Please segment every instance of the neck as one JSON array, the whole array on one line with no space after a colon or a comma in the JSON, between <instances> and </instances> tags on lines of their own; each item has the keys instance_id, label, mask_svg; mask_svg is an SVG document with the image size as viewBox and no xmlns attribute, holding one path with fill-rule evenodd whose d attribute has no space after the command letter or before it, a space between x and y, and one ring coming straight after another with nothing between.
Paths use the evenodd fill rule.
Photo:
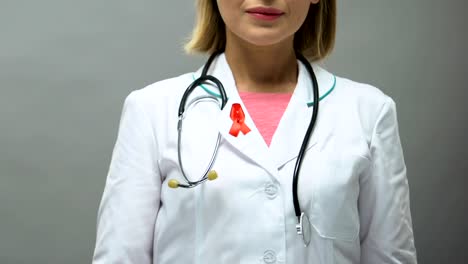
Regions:
<instances>
[{"instance_id":1,"label":"neck","mask_svg":"<svg viewBox=\"0 0 468 264\"><path fill-rule=\"evenodd\" d=\"M294 89L297 82L298 68L295 53L293 47L293 36L279 43L268 46L255 46L239 38L227 29L226 36L226 43L225 56L234 77L237 88L240 92L259 92L282 93L291 93Z\"/></svg>"}]
</instances>

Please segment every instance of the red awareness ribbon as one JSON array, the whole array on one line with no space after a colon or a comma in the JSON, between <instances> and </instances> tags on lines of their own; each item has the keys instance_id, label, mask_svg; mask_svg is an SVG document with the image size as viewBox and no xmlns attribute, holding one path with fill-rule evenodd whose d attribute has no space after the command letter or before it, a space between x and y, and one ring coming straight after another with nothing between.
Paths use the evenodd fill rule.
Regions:
<instances>
[{"instance_id":1,"label":"red awareness ribbon","mask_svg":"<svg viewBox=\"0 0 468 264\"><path fill-rule=\"evenodd\" d=\"M245 135L252 130L244 123L245 121L245 115L241 106L239 103L234 103L231 108L230 117L233 122L232 126L229 133L233 136L236 137L238 136L239 132L241 132Z\"/></svg>"}]
</instances>

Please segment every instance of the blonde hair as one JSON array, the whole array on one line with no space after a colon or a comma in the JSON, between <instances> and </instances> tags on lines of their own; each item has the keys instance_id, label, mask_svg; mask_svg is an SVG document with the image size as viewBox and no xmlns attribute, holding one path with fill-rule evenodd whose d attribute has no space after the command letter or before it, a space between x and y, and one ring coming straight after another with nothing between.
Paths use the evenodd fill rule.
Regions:
<instances>
[{"instance_id":1,"label":"blonde hair","mask_svg":"<svg viewBox=\"0 0 468 264\"><path fill-rule=\"evenodd\" d=\"M308 14L303 24L295 34L294 41L294 47L295 51L299 52L312 61L321 60L331 53L335 42L336 24L336 0L321 0L316 4L311 4ZM191 36L183 48L188 54L199 53L207 53L211 54L225 49L226 39L225 24L220 14L215 0L197 0L196 8L197 12L196 23Z\"/></svg>"}]
</instances>

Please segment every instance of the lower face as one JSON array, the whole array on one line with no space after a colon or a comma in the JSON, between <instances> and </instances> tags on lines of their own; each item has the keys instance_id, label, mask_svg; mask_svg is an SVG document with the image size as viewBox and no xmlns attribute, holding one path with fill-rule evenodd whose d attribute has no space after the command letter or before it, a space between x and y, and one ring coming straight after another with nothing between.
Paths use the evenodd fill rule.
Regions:
<instances>
[{"instance_id":1,"label":"lower face","mask_svg":"<svg viewBox=\"0 0 468 264\"><path fill-rule=\"evenodd\" d=\"M256 46L263 46L274 45L293 38L295 32L297 32L306 19L310 5L318 2L318 0L280 0L276 1L246 0L217 0L218 7L221 15L226 26L226 30L231 32L241 39Z\"/></svg>"}]
</instances>

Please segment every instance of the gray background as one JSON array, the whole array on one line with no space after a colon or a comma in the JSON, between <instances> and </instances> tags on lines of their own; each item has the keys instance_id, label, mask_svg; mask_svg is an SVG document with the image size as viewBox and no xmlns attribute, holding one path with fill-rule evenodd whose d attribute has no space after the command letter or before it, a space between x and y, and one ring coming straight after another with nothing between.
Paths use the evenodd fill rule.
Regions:
<instances>
[{"instance_id":1,"label":"gray background","mask_svg":"<svg viewBox=\"0 0 468 264\"><path fill-rule=\"evenodd\" d=\"M0 264L27 263L90 263L95 240L96 216L115 139L123 100L129 92L156 81L196 69L206 58L185 56L181 47L193 24L194 15L193 0L164 1L54 0L33 1L19 0L0 0ZM416 244L420 263L466 263L468 248L466 242L468 231L466 180L468 167L467 120L467 85L465 79L468 74L466 2L462 0L360 0L348 1L340 0L338 34L335 52L326 63L327 67L338 75L375 85L394 98L397 103L401 136L408 170Z\"/></svg>"}]
</instances>

